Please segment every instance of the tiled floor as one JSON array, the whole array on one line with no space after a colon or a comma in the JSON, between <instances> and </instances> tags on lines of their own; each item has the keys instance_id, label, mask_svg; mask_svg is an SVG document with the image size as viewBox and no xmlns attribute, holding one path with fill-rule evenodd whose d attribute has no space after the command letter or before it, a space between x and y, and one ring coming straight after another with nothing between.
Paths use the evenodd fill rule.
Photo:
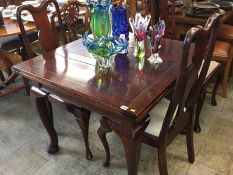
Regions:
<instances>
[{"instance_id":1,"label":"tiled floor","mask_svg":"<svg viewBox=\"0 0 233 175\"><path fill-rule=\"evenodd\" d=\"M110 144L111 154L111 166L107 168L102 167L102 162L105 158L103 148L97 136L96 131L99 125L99 118L97 114L92 114L91 119L89 139L94 158L92 161L85 160L85 156L84 143L79 128L72 115L61 109L54 107L55 124L59 137L60 152L55 155L49 155L45 152L48 141L48 137L31 102L29 97L26 97L24 91L21 91L12 95L0 99L0 175L74 175L95 175L93 174L103 175L107 174L112 175L122 175L127 174L126 165L122 144L115 134L109 134L108 139ZM201 116L202 133L194 135L196 161L192 164L188 163L185 141L185 137L181 135L168 147L167 155L168 163L168 170L170 175L233 175L233 83L231 79L229 87L228 98L224 99L217 95L218 107L212 107L209 103L210 99L208 95ZM157 151L149 146L143 145L141 155L139 171L139 175L159 175L157 161ZM165 106L160 107L165 110Z\"/></svg>"}]
</instances>

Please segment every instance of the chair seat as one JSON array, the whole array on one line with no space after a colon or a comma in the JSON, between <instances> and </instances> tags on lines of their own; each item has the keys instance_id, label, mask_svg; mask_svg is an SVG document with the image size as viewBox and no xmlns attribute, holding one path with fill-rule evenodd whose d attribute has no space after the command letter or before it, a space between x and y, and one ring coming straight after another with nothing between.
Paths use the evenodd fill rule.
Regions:
<instances>
[{"instance_id":1,"label":"chair seat","mask_svg":"<svg viewBox=\"0 0 233 175\"><path fill-rule=\"evenodd\" d=\"M153 108L149 114L151 116L149 125L146 130L145 132L149 133L150 134L154 135L158 137L160 133L164 119L165 116L170 103L170 100L164 98L160 103ZM178 106L177 106L172 119L174 119L178 109ZM172 121L171 124L169 125L172 125ZM186 109L187 108L183 109L186 110Z\"/></svg>"},{"instance_id":2,"label":"chair seat","mask_svg":"<svg viewBox=\"0 0 233 175\"><path fill-rule=\"evenodd\" d=\"M227 42L221 41L216 41L213 54L213 60L218 61L226 61L229 56L230 56L230 52L231 44Z\"/></svg>"},{"instance_id":3,"label":"chair seat","mask_svg":"<svg viewBox=\"0 0 233 175\"><path fill-rule=\"evenodd\" d=\"M233 41L233 26L225 24L221 24L219 27L218 38L219 38L232 43Z\"/></svg>"},{"instance_id":4,"label":"chair seat","mask_svg":"<svg viewBox=\"0 0 233 175\"><path fill-rule=\"evenodd\" d=\"M148 126L145 131L145 132L153 135L158 137L160 133L164 119L164 118L166 115L166 114L170 101L166 99L163 99L162 101L153 108L149 114L151 116L149 125Z\"/></svg>"},{"instance_id":5,"label":"chair seat","mask_svg":"<svg viewBox=\"0 0 233 175\"><path fill-rule=\"evenodd\" d=\"M211 61L210 63L206 77L208 77L217 67L220 63L216 61Z\"/></svg>"},{"instance_id":6,"label":"chair seat","mask_svg":"<svg viewBox=\"0 0 233 175\"><path fill-rule=\"evenodd\" d=\"M208 77L215 69L220 63L216 61L211 61L208 69L206 77ZM203 60L202 64L203 66L204 61ZM201 70L200 68L199 75ZM202 68L202 66L200 67Z\"/></svg>"}]
</instances>

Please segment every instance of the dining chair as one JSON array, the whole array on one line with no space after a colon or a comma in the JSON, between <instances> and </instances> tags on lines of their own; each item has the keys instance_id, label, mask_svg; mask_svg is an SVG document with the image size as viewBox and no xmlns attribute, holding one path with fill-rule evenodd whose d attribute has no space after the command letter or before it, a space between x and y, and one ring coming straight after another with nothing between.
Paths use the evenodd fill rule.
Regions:
<instances>
[{"instance_id":1,"label":"dining chair","mask_svg":"<svg viewBox=\"0 0 233 175\"><path fill-rule=\"evenodd\" d=\"M53 4L56 10L60 32L65 42L67 41L63 27L62 19L57 1L55 0L44 0L39 7L35 7L31 5L25 5L18 7L17 12L17 18L26 50L28 52L29 58L34 58L35 54L32 49L29 41L24 27L24 23L21 17L21 12L26 10L32 15L35 24L38 31L39 36L38 37L41 44L44 50L44 52L48 52L55 49L59 46L58 38L56 30L53 27L51 23L47 14L47 9L49 4ZM78 106L69 101L66 100L59 96L54 95L50 95L48 90L44 88L40 90L40 85L37 85L37 87L33 86L30 90L30 95L35 104L40 103L42 99L46 98L48 102L48 106L50 111L50 115L52 115L52 107L51 102L56 104L64 108L68 111L74 114L75 118L79 125L84 139L86 150L86 158L90 160L93 158L92 154L89 147L88 136L89 120L91 112L88 110ZM52 140L56 139L56 143L51 143L47 151L48 153L52 154L57 152L59 148L58 147L58 142L57 138L53 138ZM45 122L42 117L41 118L42 122ZM44 123L45 127L49 123ZM48 133L50 134L50 130L48 129ZM54 137L51 134L50 137ZM39 113L42 111L38 111Z\"/></svg>"},{"instance_id":2,"label":"dining chair","mask_svg":"<svg viewBox=\"0 0 233 175\"><path fill-rule=\"evenodd\" d=\"M227 97L227 88L228 80L232 62L233 52L232 46L232 42L229 42L230 38L231 35L227 31L226 34L224 28L224 24L221 23L218 30L217 39L215 43L214 48L212 59L212 64L211 64L209 69L205 80L203 86L202 91L199 97L196 113L195 121L194 126L194 131L198 133L201 132L200 121L199 122L201 112L204 102L206 95L206 89L212 82L216 81L215 84L212 94L211 104L212 106L216 106L217 105L216 98L216 94L219 86L221 83L222 89L222 95L223 97ZM217 66L217 63L220 63L221 66ZM221 41L220 42L220 38L225 38ZM225 33L224 35L222 34Z\"/></svg>"},{"instance_id":3,"label":"dining chair","mask_svg":"<svg viewBox=\"0 0 233 175\"><path fill-rule=\"evenodd\" d=\"M62 20L66 33L67 38L67 42L71 42L78 39L82 36L80 33L80 29L83 28L84 28L83 32L89 31L88 30L88 12L87 5L79 2L80 1L70 1L68 2L62 6L61 11L61 16ZM54 28L56 28L57 15L56 11L51 17L51 22ZM84 26L82 25L83 21L81 18L80 20L80 10L82 10L82 9L86 11L84 15L84 22Z\"/></svg>"},{"instance_id":4,"label":"dining chair","mask_svg":"<svg viewBox=\"0 0 233 175\"><path fill-rule=\"evenodd\" d=\"M150 123L145 132L144 141L147 144L158 149L158 158L159 170L161 175L167 175L168 173L167 167L166 150L169 144L172 143L178 134L185 130L187 150L188 154L188 159L190 163L194 162L195 158L193 142L193 124L195 109L201 92L203 88L203 85L210 70L211 64L216 64L215 69L222 66L221 64L211 60L213 54L214 46L217 35L217 32L219 25L220 14L213 14L208 20L204 27L197 26L190 29L186 35L184 42L182 59L180 67L180 73L173 91L172 98L169 104L168 110L165 112L165 116L160 118L156 116L158 109L154 108L150 113L151 117ZM192 57L192 61L191 65L188 65L189 50L192 44L194 44L194 53Z\"/></svg>"},{"instance_id":5,"label":"dining chair","mask_svg":"<svg viewBox=\"0 0 233 175\"><path fill-rule=\"evenodd\" d=\"M149 114L150 116L150 122L148 127L147 127L143 136L143 142L158 149L158 158L160 174L163 175L167 175L168 173L167 169L166 150L169 144L172 143L178 134L185 130L187 148L188 152L188 159L190 163L193 163L195 159L193 141L193 124L194 114L198 98L202 90L204 82L208 73L209 67L212 63L211 59L213 53L214 45L219 24L219 14L213 14L208 20L204 27L199 26L191 28L188 32L184 41L183 48L182 58L180 64L179 74L177 78L176 84L173 90L171 99L167 110L164 116L157 116L156 105ZM110 160L110 152L108 143L105 135L110 131L107 127L106 119L100 121L101 127L97 130L100 139L104 146L106 154L106 161L104 166L109 166ZM193 50L193 55L189 55L191 47ZM217 67L222 65L216 62Z\"/></svg>"},{"instance_id":6,"label":"dining chair","mask_svg":"<svg viewBox=\"0 0 233 175\"><path fill-rule=\"evenodd\" d=\"M211 103L212 107L217 105L216 99L216 95L218 90L219 85L222 83L223 90L223 94L225 93L224 89L226 89L226 86L224 82L224 78L223 74L225 74L226 70L225 62L219 62L222 64L218 64L218 59L224 58L226 60L231 60L231 47L229 43L217 40L215 43L214 48L212 59L213 61L210 65L208 71L208 73L202 87L202 91L201 92L198 99L198 103L196 111L194 126L194 131L196 132L200 132L201 130L200 123L199 118L200 120L200 115L204 102L206 95L206 89L213 81L215 84L212 92ZM175 12L175 0L171 0L171 6L168 6L168 2L166 1L160 0L160 1L156 3L159 3L160 9L160 18L164 19L165 20L166 28L169 28L168 29L165 33L165 37L175 39L179 39L181 38L176 38L176 33Z\"/></svg>"}]
</instances>

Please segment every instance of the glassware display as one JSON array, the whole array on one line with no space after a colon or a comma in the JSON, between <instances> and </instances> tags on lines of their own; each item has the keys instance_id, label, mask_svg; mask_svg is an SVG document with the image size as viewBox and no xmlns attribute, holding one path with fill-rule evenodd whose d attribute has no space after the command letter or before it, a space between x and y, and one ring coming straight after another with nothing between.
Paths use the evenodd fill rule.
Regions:
<instances>
[{"instance_id":1,"label":"glassware display","mask_svg":"<svg viewBox=\"0 0 233 175\"><path fill-rule=\"evenodd\" d=\"M135 18L131 17L129 19L130 25L135 37L136 45L134 51L134 56L138 59L136 60L141 61L144 57L145 54L144 41L146 35L146 31L150 21L151 17L152 16L148 15L144 18L145 17L142 17L141 13L136 13Z\"/></svg>"},{"instance_id":2,"label":"glassware display","mask_svg":"<svg viewBox=\"0 0 233 175\"><path fill-rule=\"evenodd\" d=\"M148 38L149 36L150 41L151 55L148 59L148 60L151 64L155 64L163 62L159 55L160 42L161 37L164 35L165 28L165 24L164 20L159 19L159 20L156 25L152 26L149 27Z\"/></svg>"},{"instance_id":3,"label":"glassware display","mask_svg":"<svg viewBox=\"0 0 233 175\"><path fill-rule=\"evenodd\" d=\"M89 52L97 59L99 66L105 68L109 68L112 66L113 62L113 56L118 53L125 49L127 49L128 44L127 40L121 39L122 38L110 37L101 37L100 39L88 36L88 35L89 34L85 33L83 38L83 42L84 46L86 46Z\"/></svg>"},{"instance_id":4,"label":"glassware display","mask_svg":"<svg viewBox=\"0 0 233 175\"><path fill-rule=\"evenodd\" d=\"M111 10L112 14L112 35L116 37L120 37L121 34L124 34L126 39L128 40L129 38L129 28L127 19L127 15L126 10L124 6L122 6L116 5L118 6L114 6Z\"/></svg>"},{"instance_id":5,"label":"glassware display","mask_svg":"<svg viewBox=\"0 0 233 175\"><path fill-rule=\"evenodd\" d=\"M93 35L94 35L95 38L99 38L104 37L102 36L109 37L111 34L111 24L110 13L110 9L112 4L112 0L87 0L87 1L89 12L90 20L89 18L90 23L90 27Z\"/></svg>"},{"instance_id":6,"label":"glassware display","mask_svg":"<svg viewBox=\"0 0 233 175\"><path fill-rule=\"evenodd\" d=\"M112 1L110 0L87 0L90 17L90 25L93 36L89 36L86 32L83 37L83 42L84 46L86 46L88 50L96 59L99 66L103 68L108 68L112 67L114 60L112 59L114 55L124 50L127 50L128 43L126 39L118 38L114 37L110 37L111 33L111 26L112 26L110 18L110 11L112 3Z\"/></svg>"}]
</instances>

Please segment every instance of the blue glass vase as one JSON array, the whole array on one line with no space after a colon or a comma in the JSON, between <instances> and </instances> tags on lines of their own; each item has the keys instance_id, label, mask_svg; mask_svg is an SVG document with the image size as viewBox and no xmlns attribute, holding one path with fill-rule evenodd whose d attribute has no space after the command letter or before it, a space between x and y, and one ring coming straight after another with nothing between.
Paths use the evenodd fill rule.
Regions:
<instances>
[{"instance_id":1,"label":"blue glass vase","mask_svg":"<svg viewBox=\"0 0 233 175\"><path fill-rule=\"evenodd\" d=\"M116 37L120 37L121 34L124 34L126 39L128 40L129 38L129 28L127 18L128 20L126 10L124 7L120 6L116 6L111 9L112 15L112 35Z\"/></svg>"}]
</instances>

